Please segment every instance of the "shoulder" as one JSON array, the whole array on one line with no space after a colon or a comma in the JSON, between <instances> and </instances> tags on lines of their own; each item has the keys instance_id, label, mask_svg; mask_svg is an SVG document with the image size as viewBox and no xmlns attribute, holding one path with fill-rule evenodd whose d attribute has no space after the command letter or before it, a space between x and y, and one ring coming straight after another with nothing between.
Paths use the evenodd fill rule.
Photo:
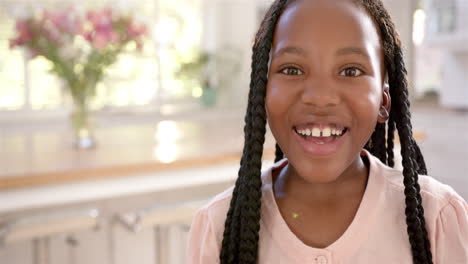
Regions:
<instances>
[{"instance_id":1,"label":"shoulder","mask_svg":"<svg viewBox=\"0 0 468 264\"><path fill-rule=\"evenodd\" d=\"M214 263L220 263L218 258L222 239L223 225L232 195L232 187L213 198L210 202L198 210L194 216L192 221L188 238L187 253L187 261L191 264Z\"/></svg>"},{"instance_id":2,"label":"shoulder","mask_svg":"<svg viewBox=\"0 0 468 264\"><path fill-rule=\"evenodd\" d=\"M418 182L420 189L420 193L423 200L423 206L431 210L440 210L445 206L454 201L463 200L451 186L443 183L431 176L422 175L418 175ZM399 195L404 193L404 179L403 172L398 169L392 168L380 162L377 158L373 157L374 163L379 173L387 184L387 191L394 194Z\"/></svg>"},{"instance_id":3,"label":"shoulder","mask_svg":"<svg viewBox=\"0 0 468 264\"><path fill-rule=\"evenodd\" d=\"M220 245L222 241L224 231L224 227L231 201L233 196L234 186L233 186L220 193L214 197L206 204L201 208L198 211L195 215L191 227L192 233L198 233L198 229L203 229L210 233L211 239L214 240L217 245ZM277 165L273 165L263 170L261 175L263 184L262 191L267 191L272 189L268 187L271 181L271 171Z\"/></svg>"},{"instance_id":4,"label":"shoulder","mask_svg":"<svg viewBox=\"0 0 468 264\"><path fill-rule=\"evenodd\" d=\"M434 177L423 175L418 175L418 181L423 207L425 212L425 216L429 223L434 222L442 216L448 208L456 208L456 210L463 209L466 218L466 201L450 186L441 182ZM403 173L400 169L391 168L381 162L376 157L369 155L376 176L385 187L382 187L386 197L386 201L397 206L404 206L405 201L404 188L405 190Z\"/></svg>"},{"instance_id":5,"label":"shoulder","mask_svg":"<svg viewBox=\"0 0 468 264\"><path fill-rule=\"evenodd\" d=\"M211 199L207 204L200 208L199 213L205 214L208 221L210 221L213 226L215 233L223 232L222 231L224 228L224 224L226 217L226 215L229 209L231 200L233 195L234 186L231 187L220 193Z\"/></svg>"},{"instance_id":6,"label":"shoulder","mask_svg":"<svg viewBox=\"0 0 468 264\"><path fill-rule=\"evenodd\" d=\"M199 213L206 215L207 219L212 223L217 233L222 233L224 229L224 223L226 219L227 213L230 207L230 204L233 196L234 186L231 187L220 193L214 197L205 205L199 210ZM284 159L274 164L269 164L265 166L261 173L262 183L262 192L266 192L271 191L271 185L272 179L271 174L274 169L282 167L287 164L287 159Z\"/></svg>"},{"instance_id":7,"label":"shoulder","mask_svg":"<svg viewBox=\"0 0 468 264\"><path fill-rule=\"evenodd\" d=\"M456 192L452 187L448 185L443 183L431 176L419 175L418 178L418 183L420 187L420 192L424 203L431 207L435 206L440 209L447 205L453 201L459 200L463 200ZM386 179L390 186L394 189L400 192L404 190L403 175L402 171L392 168L386 167L383 171Z\"/></svg>"},{"instance_id":8,"label":"shoulder","mask_svg":"<svg viewBox=\"0 0 468 264\"><path fill-rule=\"evenodd\" d=\"M424 213L432 250L436 263L468 263L468 204L453 188L445 184L430 176L420 175L418 181L420 187L420 191L423 202ZM403 175L402 171L391 168L379 162L380 171L386 182L386 194L388 197L387 201L391 201L400 206L404 207L404 192Z\"/></svg>"},{"instance_id":9,"label":"shoulder","mask_svg":"<svg viewBox=\"0 0 468 264\"><path fill-rule=\"evenodd\" d=\"M423 202L424 213L433 252L437 263L468 263L468 203L451 187L430 176L420 175L418 181L420 187L420 191ZM401 199L394 199L400 201L403 205L404 193L403 175L402 171L382 165L384 167L382 171L388 184L388 192L393 193L393 197L399 196Z\"/></svg>"}]
</instances>

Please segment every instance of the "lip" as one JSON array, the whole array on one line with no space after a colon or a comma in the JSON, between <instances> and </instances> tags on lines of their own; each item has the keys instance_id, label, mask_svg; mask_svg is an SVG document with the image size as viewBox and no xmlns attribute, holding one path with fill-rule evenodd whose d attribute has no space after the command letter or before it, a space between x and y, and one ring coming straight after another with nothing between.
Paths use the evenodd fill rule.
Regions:
<instances>
[{"instance_id":1,"label":"lip","mask_svg":"<svg viewBox=\"0 0 468 264\"><path fill-rule=\"evenodd\" d=\"M304 152L310 155L317 156L327 156L335 154L339 150L343 143L349 135L349 129L341 136L335 139L331 142L322 144L318 144L310 140L308 140L297 134L293 128L292 130L293 136L298 143L301 147Z\"/></svg>"},{"instance_id":2,"label":"lip","mask_svg":"<svg viewBox=\"0 0 468 264\"><path fill-rule=\"evenodd\" d=\"M293 125L293 128L298 128L312 126L316 126L323 127L327 126L330 127L334 127L343 129L345 128L349 128L350 126L338 120L332 119L323 119L313 118L315 119L311 119L298 122Z\"/></svg>"}]
</instances>

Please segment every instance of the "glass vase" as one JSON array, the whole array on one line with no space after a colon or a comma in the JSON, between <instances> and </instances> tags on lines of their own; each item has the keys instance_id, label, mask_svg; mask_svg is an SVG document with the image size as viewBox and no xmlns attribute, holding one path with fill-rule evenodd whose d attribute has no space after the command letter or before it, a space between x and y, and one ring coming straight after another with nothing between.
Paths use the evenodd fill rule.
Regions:
<instances>
[{"instance_id":1,"label":"glass vase","mask_svg":"<svg viewBox=\"0 0 468 264\"><path fill-rule=\"evenodd\" d=\"M85 102L82 103L74 101L73 108L70 116L74 135L74 144L75 148L80 149L93 149L96 145L96 140L94 134L94 117L87 103Z\"/></svg>"},{"instance_id":2,"label":"glass vase","mask_svg":"<svg viewBox=\"0 0 468 264\"><path fill-rule=\"evenodd\" d=\"M208 86L207 86L203 88L203 93L201 97L201 101L204 107L212 107L216 104L217 98L217 92L215 88Z\"/></svg>"}]
</instances>

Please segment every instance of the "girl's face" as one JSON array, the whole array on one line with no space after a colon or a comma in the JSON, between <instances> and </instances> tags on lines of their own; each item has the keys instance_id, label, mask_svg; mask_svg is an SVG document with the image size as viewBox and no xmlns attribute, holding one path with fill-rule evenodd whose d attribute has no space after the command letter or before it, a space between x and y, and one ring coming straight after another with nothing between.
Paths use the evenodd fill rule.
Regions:
<instances>
[{"instance_id":1,"label":"girl's face","mask_svg":"<svg viewBox=\"0 0 468 264\"><path fill-rule=\"evenodd\" d=\"M382 121L378 114L382 104L389 110L389 100L388 89L383 89L383 56L378 33L371 19L366 12L351 1L343 0L296 0L290 4L281 16L275 29L267 87L266 104L269 125L273 134L295 171L308 182L324 183L334 181L347 170L355 168L361 161L359 157L361 150L372 134L377 121Z\"/></svg>"}]
</instances>

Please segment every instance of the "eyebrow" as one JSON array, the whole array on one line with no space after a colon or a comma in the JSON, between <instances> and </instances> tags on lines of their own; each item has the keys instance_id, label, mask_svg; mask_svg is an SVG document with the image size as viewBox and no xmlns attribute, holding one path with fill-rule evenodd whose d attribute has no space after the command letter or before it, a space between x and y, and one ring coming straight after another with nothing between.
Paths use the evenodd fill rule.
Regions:
<instances>
[{"instance_id":1,"label":"eyebrow","mask_svg":"<svg viewBox=\"0 0 468 264\"><path fill-rule=\"evenodd\" d=\"M291 46L287 46L285 47L280 49L272 55L274 56L272 57L277 57L284 54L288 53L301 56L305 56L306 55L306 51L304 49L297 47Z\"/></svg>"},{"instance_id":2,"label":"eyebrow","mask_svg":"<svg viewBox=\"0 0 468 264\"><path fill-rule=\"evenodd\" d=\"M335 54L337 56L356 55L357 55L367 58L365 59L370 59L370 57L368 53L363 49L358 47L345 47L337 50Z\"/></svg>"},{"instance_id":3,"label":"eyebrow","mask_svg":"<svg viewBox=\"0 0 468 264\"><path fill-rule=\"evenodd\" d=\"M367 59L371 59L368 53L362 48L358 47L345 47L337 50L335 53L336 56L357 55L364 57ZM307 52L303 49L298 47L292 46L287 46L285 47L280 49L272 55L274 56L272 57L277 57L284 54L288 53L301 56L306 56Z\"/></svg>"}]
</instances>

